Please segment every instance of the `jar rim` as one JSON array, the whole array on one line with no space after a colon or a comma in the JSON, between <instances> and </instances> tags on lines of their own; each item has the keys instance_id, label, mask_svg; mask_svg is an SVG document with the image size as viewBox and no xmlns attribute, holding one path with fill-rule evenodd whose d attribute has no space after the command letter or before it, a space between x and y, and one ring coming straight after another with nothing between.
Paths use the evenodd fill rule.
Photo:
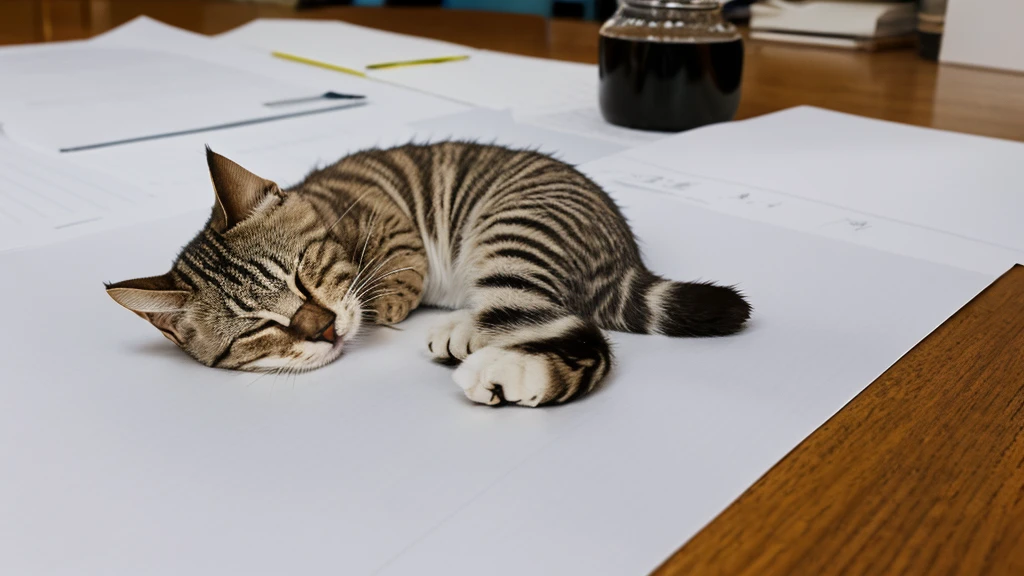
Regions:
<instances>
[{"instance_id":1,"label":"jar rim","mask_svg":"<svg viewBox=\"0 0 1024 576\"><path fill-rule=\"evenodd\" d=\"M652 8L658 9L705 10L721 7L722 2L719 0L623 0L623 4L633 7Z\"/></svg>"}]
</instances>

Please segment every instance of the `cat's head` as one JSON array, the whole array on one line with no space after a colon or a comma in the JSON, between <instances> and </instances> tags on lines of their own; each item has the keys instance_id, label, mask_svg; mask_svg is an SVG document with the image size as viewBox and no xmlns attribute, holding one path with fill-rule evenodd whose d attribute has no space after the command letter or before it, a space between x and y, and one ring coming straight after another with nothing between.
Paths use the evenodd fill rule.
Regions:
<instances>
[{"instance_id":1,"label":"cat's head","mask_svg":"<svg viewBox=\"0 0 1024 576\"><path fill-rule=\"evenodd\" d=\"M256 371L306 371L325 365L341 355L344 344L355 336L361 322L361 308L348 289L357 267L349 262L331 261L332 281L321 282L322 255L330 239L310 240L310 230L323 232L323 226L306 202L208 149L207 158L215 192L215 201L210 221L182 251L167 274L107 284L106 291L115 301L146 320L196 360L209 366ZM300 277L315 278L315 298Z\"/></svg>"}]
</instances>

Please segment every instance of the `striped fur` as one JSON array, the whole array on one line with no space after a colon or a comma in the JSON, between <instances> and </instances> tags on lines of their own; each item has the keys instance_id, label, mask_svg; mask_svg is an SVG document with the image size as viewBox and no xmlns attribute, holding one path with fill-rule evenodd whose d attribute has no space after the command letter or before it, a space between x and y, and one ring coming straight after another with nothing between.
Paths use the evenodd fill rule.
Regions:
<instances>
[{"instance_id":1,"label":"striped fur","mask_svg":"<svg viewBox=\"0 0 1024 576\"><path fill-rule=\"evenodd\" d=\"M309 370L335 360L367 318L380 325L399 322L421 303L457 309L430 333L427 347L435 360L460 365L453 377L470 399L478 403L534 406L567 402L590 392L611 369L612 355L602 329L673 336L719 336L737 332L750 315L750 306L735 290L706 283L685 283L662 279L645 268L630 229L613 201L596 185L573 168L540 153L467 143L448 142L359 152L311 175L286 191L212 152L207 155L217 197L210 222L182 251L168 274L107 285L111 297L151 322L198 361L211 366L250 370Z\"/></svg>"}]
</instances>

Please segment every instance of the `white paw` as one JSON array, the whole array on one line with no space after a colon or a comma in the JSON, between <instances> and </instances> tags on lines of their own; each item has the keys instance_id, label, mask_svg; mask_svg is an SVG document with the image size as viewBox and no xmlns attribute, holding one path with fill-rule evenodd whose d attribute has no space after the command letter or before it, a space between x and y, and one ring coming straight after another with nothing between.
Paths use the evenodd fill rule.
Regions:
<instances>
[{"instance_id":1,"label":"white paw","mask_svg":"<svg viewBox=\"0 0 1024 576\"><path fill-rule=\"evenodd\" d=\"M433 359L446 362L459 361L463 360L471 354L473 350L483 347L482 335L475 330L471 312L467 310L459 310L449 314L438 324L432 328L428 334L428 349Z\"/></svg>"},{"instance_id":2,"label":"white paw","mask_svg":"<svg viewBox=\"0 0 1024 576\"><path fill-rule=\"evenodd\" d=\"M462 388L469 399L478 403L492 405L501 403L502 398L509 403L525 406L536 406L544 400L551 384L548 368L543 357L526 354L489 345L471 354L453 374L454 381Z\"/></svg>"}]
</instances>

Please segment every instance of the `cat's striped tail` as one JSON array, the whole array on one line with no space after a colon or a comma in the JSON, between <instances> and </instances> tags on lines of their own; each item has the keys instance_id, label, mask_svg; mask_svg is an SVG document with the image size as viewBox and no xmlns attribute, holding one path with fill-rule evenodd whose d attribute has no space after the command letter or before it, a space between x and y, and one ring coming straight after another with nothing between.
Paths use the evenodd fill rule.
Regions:
<instances>
[{"instance_id":1,"label":"cat's striped tail","mask_svg":"<svg viewBox=\"0 0 1024 576\"><path fill-rule=\"evenodd\" d=\"M723 336L738 332L750 316L751 308L745 299L736 289L707 282L680 282L663 279L644 269L629 272L622 277L618 292L618 307L605 306L598 310L595 319L601 328L637 333L656 334L679 337Z\"/></svg>"}]
</instances>

